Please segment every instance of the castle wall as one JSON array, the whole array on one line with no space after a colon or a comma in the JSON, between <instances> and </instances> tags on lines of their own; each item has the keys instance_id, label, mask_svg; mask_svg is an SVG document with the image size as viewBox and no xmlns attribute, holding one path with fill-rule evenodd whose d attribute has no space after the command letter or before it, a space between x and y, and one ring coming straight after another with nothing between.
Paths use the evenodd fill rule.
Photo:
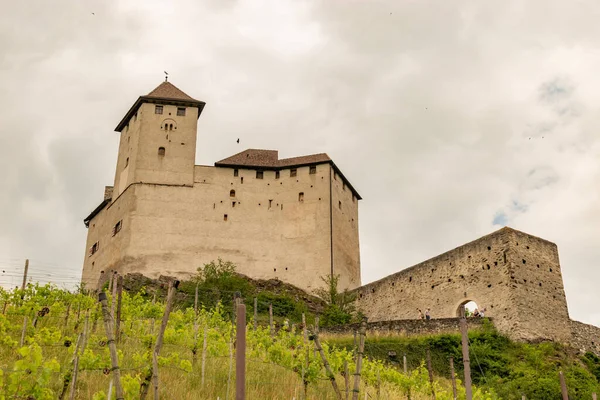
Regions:
<instances>
[{"instance_id":1,"label":"castle wall","mask_svg":"<svg viewBox=\"0 0 600 400\"><path fill-rule=\"evenodd\" d=\"M320 278L331 273L330 206L330 188L329 179L331 168L329 164L316 165L316 174L309 174L309 167L299 167L295 177L290 176L290 169L281 170L279 179L275 179L275 171L263 171L263 179L257 179L256 170L240 169L236 178L233 168L195 166L195 185L191 187L145 184L133 184L126 192L133 192L134 204L127 228L132 230L126 254L118 268L120 273L137 272L155 278L161 275L188 277L205 263L221 258L235 263L240 273L260 279L278 278L309 291L323 284ZM357 219L356 202L352 203L352 194L344 190L349 212ZM361 280L357 272L349 281L355 288ZM358 271L358 266L346 266L347 270ZM359 236L357 231L352 236Z\"/></svg>"},{"instance_id":2,"label":"castle wall","mask_svg":"<svg viewBox=\"0 0 600 400\"><path fill-rule=\"evenodd\" d=\"M82 282L89 288L95 289L99 279L101 270L107 273L111 270L116 270L121 263L122 259L126 257L131 235L131 214L135 204L133 191L125 191L122 195L117 198L100 212L90 223L86 242L86 251L84 257L84 263L82 275ZM90 256L90 249L96 242L99 244L98 251ZM120 231L113 235L113 230L118 221L122 221Z\"/></svg>"},{"instance_id":3,"label":"castle wall","mask_svg":"<svg viewBox=\"0 0 600 400\"><path fill-rule=\"evenodd\" d=\"M380 336L415 336L460 333L460 323L458 318L441 318L427 321L419 319L407 320L397 320L373 322L367 323L367 337ZM327 327L320 328L320 332L332 335L352 335L359 330L360 324L346 324L348 325ZM467 318L467 325L469 330L483 328L484 318Z\"/></svg>"},{"instance_id":4,"label":"castle wall","mask_svg":"<svg viewBox=\"0 0 600 400\"><path fill-rule=\"evenodd\" d=\"M590 351L600 356L600 328L592 325L582 323L574 320L570 320L571 332L572 330L571 346L583 353Z\"/></svg>"},{"instance_id":5,"label":"castle wall","mask_svg":"<svg viewBox=\"0 0 600 400\"><path fill-rule=\"evenodd\" d=\"M418 317L418 309L424 311L430 307L432 318L449 318L457 316L459 307L469 301L475 301L480 308L487 308L486 316L493 318L495 326L502 332L515 339L529 340L540 339L552 339L566 342L570 337L567 309L555 244L504 227L498 231L380 280L357 289L357 306L368 316L370 321L381 321L395 319L414 319Z\"/></svg>"},{"instance_id":6,"label":"castle wall","mask_svg":"<svg viewBox=\"0 0 600 400\"><path fill-rule=\"evenodd\" d=\"M334 274L341 276L338 284L340 288L354 288L360 285L360 258L358 224L358 200L339 175L332 168L331 179L332 202L333 256L333 266Z\"/></svg>"}]
</instances>

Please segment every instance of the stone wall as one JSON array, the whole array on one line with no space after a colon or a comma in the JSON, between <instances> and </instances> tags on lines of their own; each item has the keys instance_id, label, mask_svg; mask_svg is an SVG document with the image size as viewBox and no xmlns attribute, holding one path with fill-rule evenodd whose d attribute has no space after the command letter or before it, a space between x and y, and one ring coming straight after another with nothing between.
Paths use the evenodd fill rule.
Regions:
<instances>
[{"instance_id":1,"label":"stone wall","mask_svg":"<svg viewBox=\"0 0 600 400\"><path fill-rule=\"evenodd\" d=\"M423 335L433 335L449 333L460 333L459 318L439 318L441 319L423 320L419 319L370 322L367 325L367 336L390 335L410 336ZM359 324L350 324L346 325L325 328L321 328L321 332L329 334L344 335L351 335L359 329ZM482 328L485 319L481 318L467 318L468 330Z\"/></svg>"},{"instance_id":2,"label":"stone wall","mask_svg":"<svg viewBox=\"0 0 600 400\"><path fill-rule=\"evenodd\" d=\"M571 346L583 353L590 351L600 356L600 328L592 325L582 323L577 321L571 320L570 322L572 333Z\"/></svg>"},{"instance_id":3,"label":"stone wall","mask_svg":"<svg viewBox=\"0 0 600 400\"><path fill-rule=\"evenodd\" d=\"M516 340L530 340L549 339L567 343L571 338L568 313L556 247L553 243L507 228L500 230L414 266L357 289L357 305L372 322L380 321L418 318L418 310L430 309L433 319L456 317L460 306L474 300L480 308L487 308L486 316L494 318L495 324L499 331Z\"/></svg>"}]
</instances>

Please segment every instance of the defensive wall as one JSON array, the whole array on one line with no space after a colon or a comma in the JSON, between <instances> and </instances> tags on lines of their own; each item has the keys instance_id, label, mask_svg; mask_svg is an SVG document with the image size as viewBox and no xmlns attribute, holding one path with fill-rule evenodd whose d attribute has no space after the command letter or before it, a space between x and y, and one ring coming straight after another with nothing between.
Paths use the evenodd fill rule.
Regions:
<instances>
[{"instance_id":1,"label":"defensive wall","mask_svg":"<svg viewBox=\"0 0 600 400\"><path fill-rule=\"evenodd\" d=\"M425 320L421 319L367 322L367 336L384 336L389 335L408 336L434 335L460 332L459 318L442 318L438 319ZM348 324L348 325L328 327L321 328L321 332L329 334L338 334L343 335L348 334L352 334L359 329L360 324ZM485 320L484 318L468 318L467 323L468 329L477 329L482 328Z\"/></svg>"},{"instance_id":2,"label":"defensive wall","mask_svg":"<svg viewBox=\"0 0 600 400\"><path fill-rule=\"evenodd\" d=\"M381 321L418 318L418 309L424 312L429 308L433 319L457 317L460 306L474 300L481 308L487 308L486 316L493 318L494 324L499 331L516 340L553 340L566 343L571 341L571 327L563 285L557 247L554 243L508 228L503 228L488 235L382 279L356 289L358 307L372 322Z\"/></svg>"}]
</instances>

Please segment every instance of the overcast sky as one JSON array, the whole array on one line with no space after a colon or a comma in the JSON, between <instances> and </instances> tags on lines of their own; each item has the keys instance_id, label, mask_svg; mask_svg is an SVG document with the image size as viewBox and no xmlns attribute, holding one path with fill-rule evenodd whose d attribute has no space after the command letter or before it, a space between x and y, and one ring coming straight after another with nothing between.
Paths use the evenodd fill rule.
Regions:
<instances>
[{"instance_id":1,"label":"overcast sky","mask_svg":"<svg viewBox=\"0 0 600 400\"><path fill-rule=\"evenodd\" d=\"M363 283L367 283L434 256L507 225L558 244L570 314L575 319L600 325L600 80L600 4L596 1L400 1L196 0L168 1L37 0L4 2L0 19L0 184L0 282L18 284L24 258L31 258L32 277L41 279L51 274L63 284L77 281L85 252L86 231L82 219L101 202L104 186L113 184L119 134L112 131L136 98L154 89L168 70L172 82L188 94L207 103L198 127L197 164L209 164L247 148L279 149L281 158L326 151L365 199L360 204L360 231Z\"/></svg>"}]
</instances>

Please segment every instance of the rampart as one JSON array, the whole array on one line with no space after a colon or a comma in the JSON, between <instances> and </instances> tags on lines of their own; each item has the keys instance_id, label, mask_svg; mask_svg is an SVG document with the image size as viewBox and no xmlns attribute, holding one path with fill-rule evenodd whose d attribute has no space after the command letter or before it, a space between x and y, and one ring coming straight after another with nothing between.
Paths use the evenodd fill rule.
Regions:
<instances>
[{"instance_id":1,"label":"rampart","mask_svg":"<svg viewBox=\"0 0 600 400\"><path fill-rule=\"evenodd\" d=\"M437 335L437 334L456 333L460 332L459 318L443 318L439 319L425 320L419 319L370 322L367 325L367 336L383 336L387 335L404 336ZM347 334L351 335L360 328L360 324L350 324L346 325L321 328L321 331L328 334L338 334L342 335ZM468 318L467 322L468 330L482 328L485 320L484 318Z\"/></svg>"},{"instance_id":2,"label":"rampart","mask_svg":"<svg viewBox=\"0 0 600 400\"><path fill-rule=\"evenodd\" d=\"M599 356L600 356L600 328L595 326L571 320L571 327L572 333L571 346L583 353L588 352L592 352Z\"/></svg>"},{"instance_id":3,"label":"rampart","mask_svg":"<svg viewBox=\"0 0 600 400\"><path fill-rule=\"evenodd\" d=\"M433 319L457 317L460 306L474 300L481 308L487 308L486 316L494 319L494 324L500 332L515 340L553 340L567 344L571 339L571 327L562 280L557 248L554 243L508 228L503 228L488 235L382 279L356 289L358 307L372 322L381 321L418 318L418 309L424 313L429 308Z\"/></svg>"}]
</instances>

